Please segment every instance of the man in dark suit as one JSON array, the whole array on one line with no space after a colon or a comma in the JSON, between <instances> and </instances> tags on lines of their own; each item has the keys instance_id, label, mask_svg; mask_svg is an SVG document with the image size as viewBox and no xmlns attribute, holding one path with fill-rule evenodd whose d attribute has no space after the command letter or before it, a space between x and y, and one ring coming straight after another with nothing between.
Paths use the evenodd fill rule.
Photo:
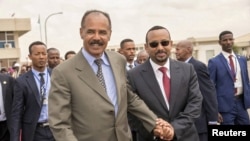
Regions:
<instances>
[{"instance_id":1,"label":"man in dark suit","mask_svg":"<svg viewBox=\"0 0 250 141\"><path fill-rule=\"evenodd\" d=\"M146 38L145 49L146 49L150 57L146 62L136 67L128 72L128 78L134 92L138 94L139 96L155 114L167 121L173 126L175 133L173 141L198 141L199 139L197 131L195 127L194 120L200 116L202 99L202 96L200 92L196 73L192 65L174 60L169 57L171 52L172 46L172 42L169 31L165 27L159 26L154 26L147 31ZM136 125L140 127L139 132L141 137L143 135L145 141L152 141L153 137L150 133L144 132L140 125ZM166 77L170 80L170 84L165 83ZM168 70L163 73L162 70L163 68Z\"/></svg>"},{"instance_id":2,"label":"man in dark suit","mask_svg":"<svg viewBox=\"0 0 250 141\"><path fill-rule=\"evenodd\" d=\"M47 64L48 62L48 68L52 70L53 68L60 64L60 51L56 48L52 47L52 48L47 49L47 55L48 59Z\"/></svg>"},{"instance_id":3,"label":"man in dark suit","mask_svg":"<svg viewBox=\"0 0 250 141\"><path fill-rule=\"evenodd\" d=\"M0 74L0 141L9 141L10 139L10 135L9 131L10 127L10 116L11 108L13 93L13 89L15 81L14 78L6 74Z\"/></svg>"},{"instance_id":4,"label":"man in dark suit","mask_svg":"<svg viewBox=\"0 0 250 141\"><path fill-rule=\"evenodd\" d=\"M175 55L176 53L176 59L180 61L192 64L197 74L199 85L200 90L203 97L202 108L200 117L195 121L195 124L199 134L200 141L208 141L208 124L215 124L216 126L218 119L218 105L217 101L215 88L210 78L207 67L203 62L199 61L192 57L193 49L193 45L191 41L187 40L183 40L183 41L178 42L176 46L176 50Z\"/></svg>"},{"instance_id":5,"label":"man in dark suit","mask_svg":"<svg viewBox=\"0 0 250 141\"><path fill-rule=\"evenodd\" d=\"M125 57L127 62L126 67L127 70L129 70L135 67L136 64L134 60L135 56L135 52L136 52L135 48L135 44L133 40L128 38L125 38L127 39L123 39L120 43L120 47L119 52L120 53Z\"/></svg>"},{"instance_id":6,"label":"man in dark suit","mask_svg":"<svg viewBox=\"0 0 250 141\"><path fill-rule=\"evenodd\" d=\"M221 124L226 125L249 125L249 116L246 109L250 108L250 88L246 57L238 55L233 51L234 41L233 33L230 31L222 31L219 36L219 43L222 48L222 52L216 56L210 59L208 63L208 69L210 74L210 78L211 78L215 86L216 90L218 105L218 110L223 119Z\"/></svg>"},{"instance_id":7,"label":"man in dark suit","mask_svg":"<svg viewBox=\"0 0 250 141\"><path fill-rule=\"evenodd\" d=\"M36 41L31 43L29 47L29 57L32 61L32 69L26 73L17 78L14 88L14 94L12 107L11 118L11 131L10 129L11 137L11 141L19 141L20 133L21 129L21 137L23 141L54 141L53 136L48 124L48 95L50 87L50 72L46 66L47 60L47 56L46 45L42 42Z\"/></svg>"},{"instance_id":8,"label":"man in dark suit","mask_svg":"<svg viewBox=\"0 0 250 141\"><path fill-rule=\"evenodd\" d=\"M128 123L127 113L128 111L140 119L147 130L150 132L152 131L155 135L164 137L165 139L170 140L173 138L173 127L166 122L159 122L165 124L158 124L157 116L154 114L138 96L131 91L130 86L127 82L126 74L127 70L125 69L126 61L122 55L116 52L110 51L105 51L108 43L111 37L112 30L111 25L111 21L108 13L98 10L89 10L83 14L80 31L80 35L83 40L83 46L73 58L66 61L55 68L53 70L51 78L51 86L49 98L49 121L51 129L56 140L61 141L132 141L131 132Z\"/></svg>"}]
</instances>

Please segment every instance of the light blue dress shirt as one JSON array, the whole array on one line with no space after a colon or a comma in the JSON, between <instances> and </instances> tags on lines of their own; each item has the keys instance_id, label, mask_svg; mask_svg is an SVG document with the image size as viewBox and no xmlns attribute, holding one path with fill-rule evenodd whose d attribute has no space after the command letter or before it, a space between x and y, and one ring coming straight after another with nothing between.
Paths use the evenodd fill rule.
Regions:
<instances>
[{"instance_id":1,"label":"light blue dress shirt","mask_svg":"<svg viewBox=\"0 0 250 141\"><path fill-rule=\"evenodd\" d=\"M47 68L46 68L44 72L42 73L44 73L45 87L45 100L44 98L43 103L40 116L38 121L39 123L43 123L48 121L48 97L50 86L51 86L50 81L50 76L48 71ZM40 78L39 73L41 73L37 71L32 68L33 75L35 79L37 87L39 91L39 97L41 97L40 92Z\"/></svg>"},{"instance_id":2,"label":"light blue dress shirt","mask_svg":"<svg viewBox=\"0 0 250 141\"><path fill-rule=\"evenodd\" d=\"M115 110L115 114L117 115L118 107L117 100L117 96L116 85L112 69L110 64L105 54L103 53L101 57L102 61L103 59L102 66L102 70L106 86L106 88L107 94L110 100L114 106ZM98 67L94 62L96 58L92 56L83 48L82 47L82 51L83 55L92 68L95 74L97 74Z\"/></svg>"}]
</instances>

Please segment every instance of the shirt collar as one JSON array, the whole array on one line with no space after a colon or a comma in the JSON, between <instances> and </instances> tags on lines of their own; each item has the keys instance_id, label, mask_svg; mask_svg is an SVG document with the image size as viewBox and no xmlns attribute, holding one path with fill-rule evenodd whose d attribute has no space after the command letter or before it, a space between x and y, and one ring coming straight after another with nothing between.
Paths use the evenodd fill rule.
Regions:
<instances>
[{"instance_id":1,"label":"shirt collar","mask_svg":"<svg viewBox=\"0 0 250 141\"><path fill-rule=\"evenodd\" d=\"M161 66L152 61L151 57L150 60L149 60L152 67L154 71L155 72L160 70L157 70L161 67L165 67L169 70L167 71L170 72L170 68L169 57L166 62L163 66Z\"/></svg>"},{"instance_id":2,"label":"shirt collar","mask_svg":"<svg viewBox=\"0 0 250 141\"><path fill-rule=\"evenodd\" d=\"M83 46L82 51L82 53L88 62L91 66L95 63L94 62L97 58L94 57L86 51L86 50ZM110 65L108 60L105 54L106 53L102 53L102 56L99 58L102 59L104 64L106 65Z\"/></svg>"},{"instance_id":3,"label":"shirt collar","mask_svg":"<svg viewBox=\"0 0 250 141\"><path fill-rule=\"evenodd\" d=\"M231 54L227 52L223 51L222 52L223 56L226 58L230 57L228 56L230 55L234 55L232 56L236 58L236 56L234 52L231 53Z\"/></svg>"}]
</instances>

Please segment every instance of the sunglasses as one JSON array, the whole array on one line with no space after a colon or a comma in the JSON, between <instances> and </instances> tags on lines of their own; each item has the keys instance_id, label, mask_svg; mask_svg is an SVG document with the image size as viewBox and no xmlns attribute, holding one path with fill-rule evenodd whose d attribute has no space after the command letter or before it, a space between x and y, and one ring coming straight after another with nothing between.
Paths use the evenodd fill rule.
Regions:
<instances>
[{"instance_id":1,"label":"sunglasses","mask_svg":"<svg viewBox=\"0 0 250 141\"><path fill-rule=\"evenodd\" d=\"M159 43L163 46L168 46L170 42L171 41L163 41L159 42L153 41L155 42L150 42L149 45L151 48L155 48L158 47Z\"/></svg>"}]
</instances>

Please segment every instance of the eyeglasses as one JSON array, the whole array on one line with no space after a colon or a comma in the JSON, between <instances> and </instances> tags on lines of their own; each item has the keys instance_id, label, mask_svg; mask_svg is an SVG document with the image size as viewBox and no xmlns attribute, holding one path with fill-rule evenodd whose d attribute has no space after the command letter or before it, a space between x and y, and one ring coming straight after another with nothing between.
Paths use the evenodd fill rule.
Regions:
<instances>
[{"instance_id":1,"label":"eyeglasses","mask_svg":"<svg viewBox=\"0 0 250 141\"><path fill-rule=\"evenodd\" d=\"M159 43L163 46L168 46L170 42L171 41L165 41L157 42L156 41L149 43L149 44L151 48L155 48L158 47Z\"/></svg>"}]
</instances>

